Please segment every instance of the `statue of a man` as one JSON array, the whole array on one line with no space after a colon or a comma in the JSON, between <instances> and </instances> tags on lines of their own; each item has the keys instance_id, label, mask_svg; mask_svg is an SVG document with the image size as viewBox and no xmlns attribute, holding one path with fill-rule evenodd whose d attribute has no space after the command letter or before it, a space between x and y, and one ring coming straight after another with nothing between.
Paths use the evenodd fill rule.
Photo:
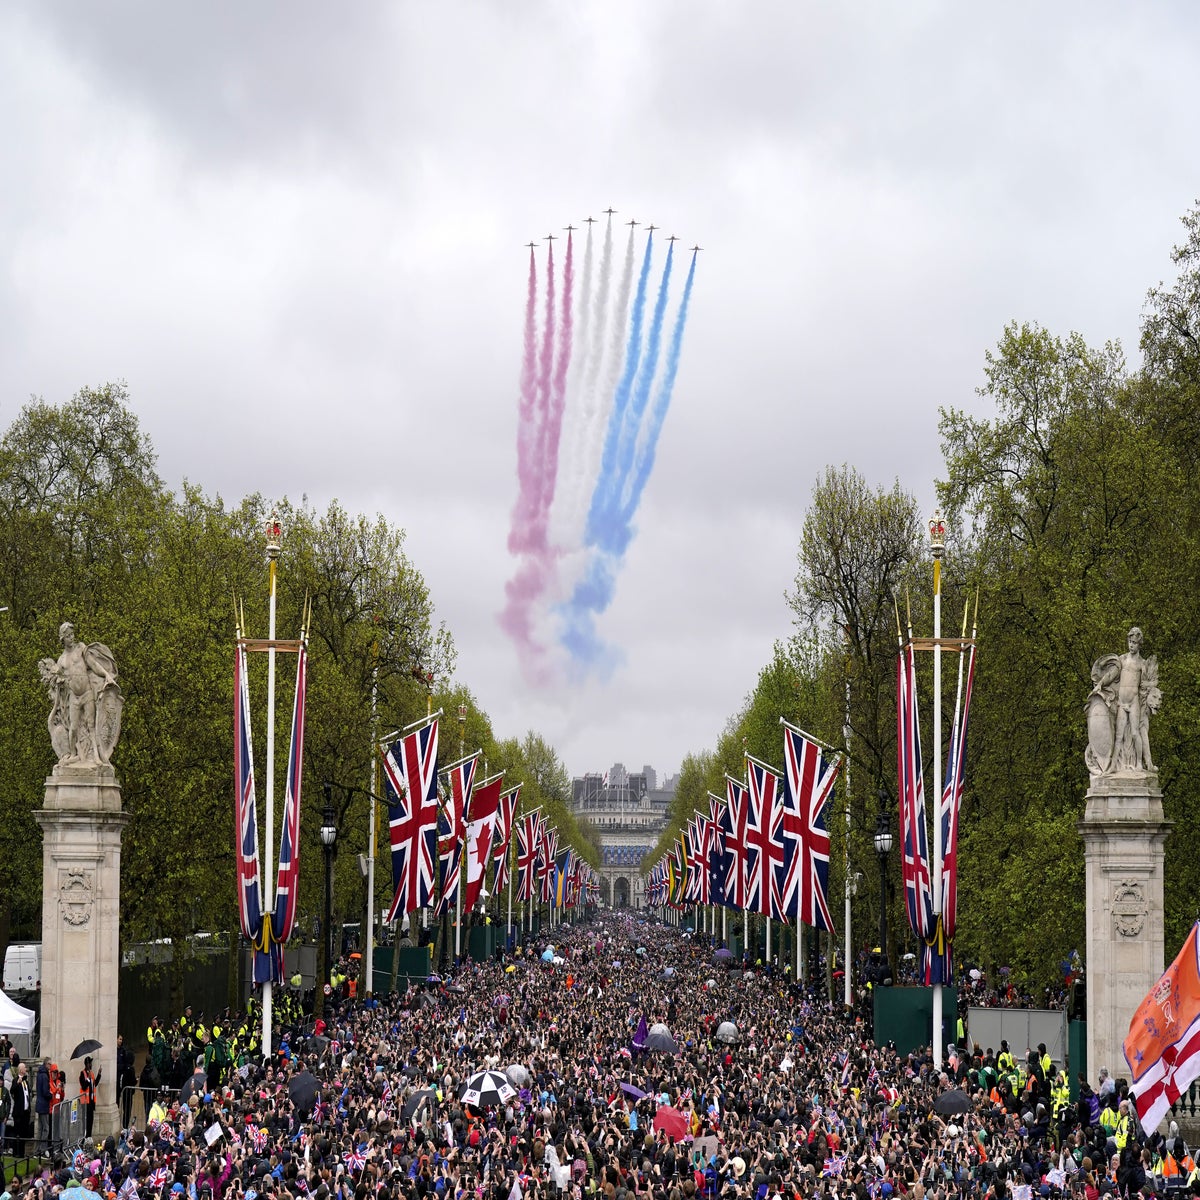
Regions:
<instances>
[{"instance_id":1,"label":"statue of a man","mask_svg":"<svg viewBox=\"0 0 1200 1200\"><path fill-rule=\"evenodd\" d=\"M1094 685L1089 697L1089 743L1086 758L1093 774L1109 774L1117 772L1156 771L1150 752L1149 719L1160 708L1162 697L1158 685L1158 667L1155 657L1142 657L1143 634L1139 627L1132 627L1127 636L1127 653L1120 655L1105 655L1096 661L1091 672Z\"/></svg>"},{"instance_id":2,"label":"statue of a man","mask_svg":"<svg viewBox=\"0 0 1200 1200\"><path fill-rule=\"evenodd\" d=\"M57 661L46 657L38 662L39 672L49 691L52 705L47 725L60 766L73 765L107 764L118 737L123 699L117 680L117 668L111 650L101 643L84 644L77 641L73 624L65 621L58 630L63 650Z\"/></svg>"}]
</instances>

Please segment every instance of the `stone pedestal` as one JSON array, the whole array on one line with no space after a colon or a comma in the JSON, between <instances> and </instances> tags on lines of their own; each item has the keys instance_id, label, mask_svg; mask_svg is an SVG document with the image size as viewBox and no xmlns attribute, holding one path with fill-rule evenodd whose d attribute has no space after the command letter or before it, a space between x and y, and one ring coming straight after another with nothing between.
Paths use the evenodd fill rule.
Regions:
<instances>
[{"instance_id":1,"label":"stone pedestal","mask_svg":"<svg viewBox=\"0 0 1200 1200\"><path fill-rule=\"evenodd\" d=\"M1165 839L1172 823L1165 820L1156 771L1092 775L1083 820L1077 825L1085 845L1086 907L1087 1055L1089 1077L1094 1081L1103 1066L1114 1076L1128 1075L1122 1048L1133 1014L1165 968L1164 943L1163 854Z\"/></svg>"},{"instance_id":2,"label":"stone pedestal","mask_svg":"<svg viewBox=\"0 0 1200 1200\"><path fill-rule=\"evenodd\" d=\"M129 817L121 812L121 790L110 765L59 766L46 782L44 808L34 814L44 833L43 868L41 1050L66 1073L68 1098L78 1095L78 1076L84 1062L69 1060L72 1049L83 1040L95 1037L104 1047L93 1054L93 1070L102 1068L93 1133L98 1141L118 1127L117 1081L115 1065L118 1001L120 861L122 831Z\"/></svg>"}]
</instances>

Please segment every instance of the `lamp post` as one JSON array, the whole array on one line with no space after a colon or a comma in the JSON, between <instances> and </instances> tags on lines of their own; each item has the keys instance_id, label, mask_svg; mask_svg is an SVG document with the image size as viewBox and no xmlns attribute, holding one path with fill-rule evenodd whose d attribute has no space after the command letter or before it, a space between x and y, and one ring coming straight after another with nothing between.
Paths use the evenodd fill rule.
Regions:
<instances>
[{"instance_id":1,"label":"lamp post","mask_svg":"<svg viewBox=\"0 0 1200 1200\"><path fill-rule=\"evenodd\" d=\"M325 857L324 947L324 966L323 977L318 982L318 996L323 996L325 984L329 983L333 954L332 921L331 915L332 897L332 861L338 832L335 821L335 816L332 800L332 783L326 782L323 786L325 802L319 834Z\"/></svg>"},{"instance_id":2,"label":"lamp post","mask_svg":"<svg viewBox=\"0 0 1200 1200\"><path fill-rule=\"evenodd\" d=\"M873 841L880 865L880 916L879 939L880 946L879 977L880 982L890 974L887 961L887 860L893 845L893 840L888 813L888 794L881 786L878 791L879 809Z\"/></svg>"}]
</instances>

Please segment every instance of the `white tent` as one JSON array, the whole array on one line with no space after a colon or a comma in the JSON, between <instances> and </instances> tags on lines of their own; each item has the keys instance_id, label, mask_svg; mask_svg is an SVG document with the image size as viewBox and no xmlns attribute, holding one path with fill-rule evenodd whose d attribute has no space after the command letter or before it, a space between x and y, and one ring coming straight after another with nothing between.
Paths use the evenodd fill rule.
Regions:
<instances>
[{"instance_id":1,"label":"white tent","mask_svg":"<svg viewBox=\"0 0 1200 1200\"><path fill-rule=\"evenodd\" d=\"M22 1007L0 990L0 1033L32 1034L36 1020L36 1015L33 1011Z\"/></svg>"}]
</instances>

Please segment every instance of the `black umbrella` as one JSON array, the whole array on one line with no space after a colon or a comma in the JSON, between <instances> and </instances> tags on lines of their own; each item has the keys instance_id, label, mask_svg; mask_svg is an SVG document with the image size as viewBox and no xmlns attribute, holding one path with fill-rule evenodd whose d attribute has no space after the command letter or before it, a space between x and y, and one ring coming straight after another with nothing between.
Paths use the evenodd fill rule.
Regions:
<instances>
[{"instance_id":1,"label":"black umbrella","mask_svg":"<svg viewBox=\"0 0 1200 1200\"><path fill-rule=\"evenodd\" d=\"M431 1008L437 1006L438 1001L435 995L430 992L420 992L417 995L410 1008Z\"/></svg>"},{"instance_id":2,"label":"black umbrella","mask_svg":"<svg viewBox=\"0 0 1200 1200\"><path fill-rule=\"evenodd\" d=\"M86 1039L77 1045L70 1055L70 1059L73 1060L80 1058L102 1048L102 1043L94 1039Z\"/></svg>"},{"instance_id":3,"label":"black umbrella","mask_svg":"<svg viewBox=\"0 0 1200 1200\"><path fill-rule=\"evenodd\" d=\"M288 1085L289 1097L296 1109L302 1113L310 1112L315 1103L320 1086L319 1081L309 1072L305 1071L293 1076Z\"/></svg>"},{"instance_id":4,"label":"black umbrella","mask_svg":"<svg viewBox=\"0 0 1200 1200\"><path fill-rule=\"evenodd\" d=\"M943 1116L953 1116L963 1114L971 1110L971 1100L965 1092L958 1088L952 1088L941 1094L934 1103L934 1111Z\"/></svg>"},{"instance_id":5,"label":"black umbrella","mask_svg":"<svg viewBox=\"0 0 1200 1200\"><path fill-rule=\"evenodd\" d=\"M331 1039L323 1035L313 1035L308 1037L306 1045L307 1052L311 1054L323 1055L328 1049L331 1043Z\"/></svg>"},{"instance_id":6,"label":"black umbrella","mask_svg":"<svg viewBox=\"0 0 1200 1200\"><path fill-rule=\"evenodd\" d=\"M421 1107L427 1103L431 1109L436 1103L436 1091L432 1089L423 1089L412 1094L405 1100L402 1110L402 1118L409 1121Z\"/></svg>"},{"instance_id":7,"label":"black umbrella","mask_svg":"<svg viewBox=\"0 0 1200 1200\"><path fill-rule=\"evenodd\" d=\"M207 1077L204 1071L199 1070L186 1080L180 1090L180 1103L186 1103L193 1093L202 1097L207 1091Z\"/></svg>"},{"instance_id":8,"label":"black umbrella","mask_svg":"<svg viewBox=\"0 0 1200 1200\"><path fill-rule=\"evenodd\" d=\"M470 1076L459 1089L458 1097L463 1103L475 1108L496 1107L503 1104L516 1095L517 1090L504 1074L496 1071L484 1070Z\"/></svg>"}]
</instances>

